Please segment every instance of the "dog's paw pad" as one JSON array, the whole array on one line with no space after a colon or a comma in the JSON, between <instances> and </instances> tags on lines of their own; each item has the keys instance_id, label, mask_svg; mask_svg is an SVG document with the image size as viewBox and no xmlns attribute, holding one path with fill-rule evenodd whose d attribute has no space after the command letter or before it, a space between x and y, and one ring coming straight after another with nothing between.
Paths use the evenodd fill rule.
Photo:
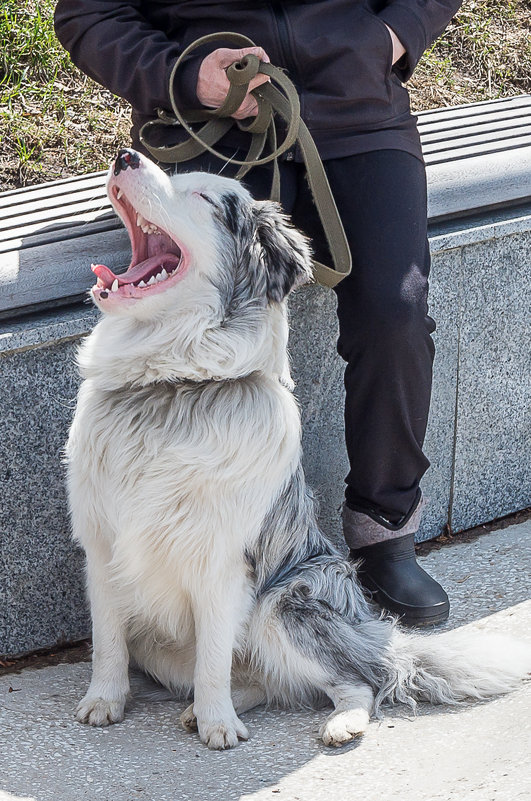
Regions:
<instances>
[{"instance_id":1,"label":"dog's paw pad","mask_svg":"<svg viewBox=\"0 0 531 801\"><path fill-rule=\"evenodd\" d=\"M180 715L180 721L183 727L188 731L197 731L198 727L197 720L193 710L193 703Z\"/></svg>"},{"instance_id":2,"label":"dog's paw pad","mask_svg":"<svg viewBox=\"0 0 531 801\"><path fill-rule=\"evenodd\" d=\"M369 715L364 709L353 709L331 714L320 729L320 736L326 746L339 747L364 734L368 726L369 720Z\"/></svg>"},{"instance_id":3,"label":"dog's paw pad","mask_svg":"<svg viewBox=\"0 0 531 801\"><path fill-rule=\"evenodd\" d=\"M86 697L82 699L77 708L75 714L76 721L94 726L104 727L122 721L124 717L124 713L125 701L109 701L99 697Z\"/></svg>"},{"instance_id":4,"label":"dog's paw pad","mask_svg":"<svg viewBox=\"0 0 531 801\"><path fill-rule=\"evenodd\" d=\"M247 740L249 736L247 729L237 717L234 722L230 724L220 723L211 724L204 727L200 727L200 737L202 742L207 745L209 749L216 750L223 750L235 747L240 739Z\"/></svg>"}]
</instances>

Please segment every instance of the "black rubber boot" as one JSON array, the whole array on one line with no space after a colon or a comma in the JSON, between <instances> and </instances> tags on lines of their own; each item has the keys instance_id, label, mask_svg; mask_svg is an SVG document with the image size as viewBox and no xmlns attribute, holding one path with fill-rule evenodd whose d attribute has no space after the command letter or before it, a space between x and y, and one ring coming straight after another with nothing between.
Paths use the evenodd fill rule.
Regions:
<instances>
[{"instance_id":1,"label":"black rubber boot","mask_svg":"<svg viewBox=\"0 0 531 801\"><path fill-rule=\"evenodd\" d=\"M440 624L449 618L449 599L443 588L419 566L416 560L414 545L414 533L389 539L357 549L351 549L350 556L352 560L363 560L357 571L361 584L371 594L374 601L385 610L400 616L400 623L411 626L420 626Z\"/></svg>"}]
</instances>

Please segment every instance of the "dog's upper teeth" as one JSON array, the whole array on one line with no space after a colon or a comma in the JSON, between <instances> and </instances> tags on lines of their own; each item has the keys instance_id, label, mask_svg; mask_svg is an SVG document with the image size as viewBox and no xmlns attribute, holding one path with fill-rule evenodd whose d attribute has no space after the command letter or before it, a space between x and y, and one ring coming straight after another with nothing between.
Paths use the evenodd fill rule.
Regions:
<instances>
[{"instance_id":1,"label":"dog's upper teeth","mask_svg":"<svg viewBox=\"0 0 531 801\"><path fill-rule=\"evenodd\" d=\"M119 286L118 279L115 279L112 284L111 289L112 292L116 292L117 291Z\"/></svg>"},{"instance_id":2,"label":"dog's upper teeth","mask_svg":"<svg viewBox=\"0 0 531 801\"><path fill-rule=\"evenodd\" d=\"M147 285L152 285L156 283L156 279L155 276L151 276L151 277L147 283Z\"/></svg>"},{"instance_id":3,"label":"dog's upper teeth","mask_svg":"<svg viewBox=\"0 0 531 801\"><path fill-rule=\"evenodd\" d=\"M120 189L119 189L116 195L116 197L119 201L123 195L123 191Z\"/></svg>"}]
</instances>

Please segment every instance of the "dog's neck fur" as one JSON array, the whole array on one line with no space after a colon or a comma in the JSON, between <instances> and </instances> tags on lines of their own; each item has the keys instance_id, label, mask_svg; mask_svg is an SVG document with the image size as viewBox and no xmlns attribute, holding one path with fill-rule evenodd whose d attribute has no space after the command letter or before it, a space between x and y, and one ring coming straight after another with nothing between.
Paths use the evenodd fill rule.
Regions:
<instances>
[{"instance_id":1,"label":"dog's neck fur","mask_svg":"<svg viewBox=\"0 0 531 801\"><path fill-rule=\"evenodd\" d=\"M288 330L286 303L275 303L263 308L253 306L233 319L214 322L211 314L199 316L197 308L189 313L181 311L172 318L165 312L164 325L156 319L140 320L127 317L104 317L78 351L78 362L82 376L91 380L103 390L112 390L126 385L145 386L155 383L180 381L233 380L258 372L277 377L292 387L286 353Z\"/></svg>"}]
</instances>

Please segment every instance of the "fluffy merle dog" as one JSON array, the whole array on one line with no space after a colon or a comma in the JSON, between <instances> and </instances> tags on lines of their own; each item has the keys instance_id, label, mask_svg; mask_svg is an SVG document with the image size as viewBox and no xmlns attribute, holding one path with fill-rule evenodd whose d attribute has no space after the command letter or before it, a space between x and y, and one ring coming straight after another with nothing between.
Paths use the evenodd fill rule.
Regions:
<instances>
[{"instance_id":1,"label":"fluffy merle dog","mask_svg":"<svg viewBox=\"0 0 531 801\"><path fill-rule=\"evenodd\" d=\"M467 697L482 698L513 688L530 663L518 646L485 638L464 643L454 634L429 637L406 634L390 619L382 619L362 595L355 570L320 532L301 466L300 417L292 392L286 348L288 333L285 298L292 288L310 279L311 260L307 243L272 202L256 202L238 182L201 172L169 177L148 160L129 150L118 158L108 178L108 195L130 234L133 256L130 268L119 276L103 265L92 266L98 279L90 294L104 316L80 349L79 364L84 378L67 446L69 496L74 537L85 547L94 644L92 681L76 712L78 721L101 726L122 720L129 689L128 666L130 660L175 693L193 693L193 703L180 717L211 749L229 748L249 735L238 714L262 703L309 704L329 698L335 706L319 732L325 744L340 745L363 733L372 714L385 702L413 705L416 700L455 703Z\"/></svg>"}]
</instances>

